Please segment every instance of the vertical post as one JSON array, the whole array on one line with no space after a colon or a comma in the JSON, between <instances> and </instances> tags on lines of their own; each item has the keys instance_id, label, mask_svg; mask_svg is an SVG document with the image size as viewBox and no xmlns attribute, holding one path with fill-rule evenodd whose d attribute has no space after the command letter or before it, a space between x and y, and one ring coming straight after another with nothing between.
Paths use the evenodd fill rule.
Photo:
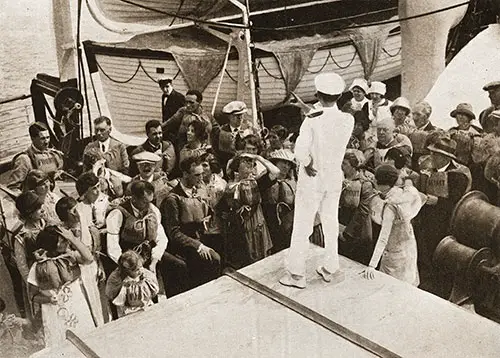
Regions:
<instances>
[{"instance_id":1,"label":"vertical post","mask_svg":"<svg viewBox=\"0 0 500 358\"><path fill-rule=\"evenodd\" d=\"M234 44L237 48L240 59L238 82L238 91L237 95L238 99L244 99L243 87L246 83L244 74L247 73L248 87L250 95L253 125L258 126L258 119L256 95L256 91L253 71L253 67L250 46L251 48L251 37L249 15L249 11L248 7L242 4L237 0L229 0L230 2L241 10L243 23L245 27L242 31L243 38L242 41L238 41ZM244 59L244 69L241 65ZM237 46L242 43L244 46Z\"/></svg>"}]
</instances>

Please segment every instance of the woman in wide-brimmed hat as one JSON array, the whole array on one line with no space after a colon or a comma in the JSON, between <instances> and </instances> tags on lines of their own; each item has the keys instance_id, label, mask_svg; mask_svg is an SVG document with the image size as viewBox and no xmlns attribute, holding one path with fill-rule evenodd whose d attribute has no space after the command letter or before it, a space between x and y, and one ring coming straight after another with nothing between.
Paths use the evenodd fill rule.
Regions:
<instances>
[{"instance_id":1,"label":"woman in wide-brimmed hat","mask_svg":"<svg viewBox=\"0 0 500 358\"><path fill-rule=\"evenodd\" d=\"M279 149L270 153L269 159L280 171L276 183L263 192L262 201L264 216L268 225L273 245L273 252L277 252L289 247L292 232L296 185L296 172L295 174L296 165L293 153L287 149Z\"/></svg>"},{"instance_id":2,"label":"woman in wide-brimmed hat","mask_svg":"<svg viewBox=\"0 0 500 358\"><path fill-rule=\"evenodd\" d=\"M456 156L458 161L468 166L472 164L472 151L474 144L474 137L477 137L481 135L483 131L480 127L470 124L475 117L472 106L467 103L460 103L450 114L450 116L456 119L458 126L450 128L449 133L451 138L457 142Z\"/></svg>"}]
</instances>

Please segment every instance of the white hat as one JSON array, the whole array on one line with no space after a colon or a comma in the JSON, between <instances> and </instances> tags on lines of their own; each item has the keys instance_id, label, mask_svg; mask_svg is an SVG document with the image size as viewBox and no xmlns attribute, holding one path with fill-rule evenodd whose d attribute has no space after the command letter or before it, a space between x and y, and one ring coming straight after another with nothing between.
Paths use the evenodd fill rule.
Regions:
<instances>
[{"instance_id":1,"label":"white hat","mask_svg":"<svg viewBox=\"0 0 500 358\"><path fill-rule=\"evenodd\" d=\"M315 86L317 91L323 93L327 95L339 95L344 91L345 87L345 83L341 76L333 72L328 73L321 73L315 77Z\"/></svg>"},{"instance_id":2,"label":"white hat","mask_svg":"<svg viewBox=\"0 0 500 358\"><path fill-rule=\"evenodd\" d=\"M232 101L227 104L223 107L222 112L226 114L242 114L247 112L247 108L245 103L241 101Z\"/></svg>"},{"instance_id":3,"label":"white hat","mask_svg":"<svg viewBox=\"0 0 500 358\"><path fill-rule=\"evenodd\" d=\"M146 162L153 163L159 162L161 159L161 157L154 153L146 151L144 151L139 153L132 156L132 159L136 161L138 164Z\"/></svg>"},{"instance_id":4,"label":"white hat","mask_svg":"<svg viewBox=\"0 0 500 358\"><path fill-rule=\"evenodd\" d=\"M293 164L295 164L295 158L293 152L289 149L277 149L279 150L275 150L270 153L268 158L272 163L276 160L282 160L287 161Z\"/></svg>"},{"instance_id":5,"label":"white hat","mask_svg":"<svg viewBox=\"0 0 500 358\"><path fill-rule=\"evenodd\" d=\"M407 110L408 113L412 112L411 111L411 109L409 101L404 97L398 97L393 103L390 107L391 114L392 113L395 111L396 107L400 107Z\"/></svg>"},{"instance_id":6,"label":"white hat","mask_svg":"<svg viewBox=\"0 0 500 358\"><path fill-rule=\"evenodd\" d=\"M373 93L377 93L382 95L383 97L386 93L386 86L384 83L376 81L375 81L373 82L372 82L370 87L368 90L367 94Z\"/></svg>"},{"instance_id":7,"label":"white hat","mask_svg":"<svg viewBox=\"0 0 500 358\"><path fill-rule=\"evenodd\" d=\"M354 79L350 87L349 86L349 91L351 91L355 88L353 87L358 87L364 91L366 93L368 90L368 85L366 80L362 78L357 78L355 79Z\"/></svg>"}]
</instances>

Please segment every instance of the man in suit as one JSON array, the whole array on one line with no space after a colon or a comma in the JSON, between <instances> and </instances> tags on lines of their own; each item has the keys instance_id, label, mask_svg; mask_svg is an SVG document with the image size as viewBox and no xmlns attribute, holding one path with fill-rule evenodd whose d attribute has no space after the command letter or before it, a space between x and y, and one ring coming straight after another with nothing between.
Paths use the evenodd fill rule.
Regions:
<instances>
[{"instance_id":1,"label":"man in suit","mask_svg":"<svg viewBox=\"0 0 500 358\"><path fill-rule=\"evenodd\" d=\"M169 176L176 164L176 155L174 146L169 140L162 140L163 134L161 123L157 120L150 120L146 123L145 127L147 139L144 143L132 151L132 156L145 151L157 154L161 158L157 164L155 172L164 172ZM130 167L130 176L136 176L139 172L137 166L133 161Z\"/></svg>"},{"instance_id":2,"label":"man in suit","mask_svg":"<svg viewBox=\"0 0 500 358\"><path fill-rule=\"evenodd\" d=\"M479 121L483 128L486 133L490 133L494 131L495 123L489 119L490 114L495 110L500 109L500 81L494 81L487 84L483 87L483 90L488 92L488 95L490 99L491 105L480 113Z\"/></svg>"},{"instance_id":3,"label":"man in suit","mask_svg":"<svg viewBox=\"0 0 500 358\"><path fill-rule=\"evenodd\" d=\"M98 148L103 154L103 156L106 160L107 168L118 171L124 174L128 174L130 162L126 148L124 144L110 137L111 129L111 121L108 117L102 116L94 119L95 136L95 140L91 142L86 146L85 150L92 148Z\"/></svg>"},{"instance_id":4,"label":"man in suit","mask_svg":"<svg viewBox=\"0 0 500 358\"><path fill-rule=\"evenodd\" d=\"M461 197L471 189L472 178L469 168L456 162L456 142L446 135L441 135L434 143L429 146L431 167L420 170L421 191L427 195L427 200L419 214L419 224L415 231L418 249L418 260L421 279L421 288L427 290L445 298L448 290L439 278L435 269L432 265L432 257L439 242L447 235L451 217L454 208Z\"/></svg>"},{"instance_id":5,"label":"man in suit","mask_svg":"<svg viewBox=\"0 0 500 358\"><path fill-rule=\"evenodd\" d=\"M165 76L163 76L158 79L159 86L163 92L162 97L162 118L164 123L177 112L180 108L184 106L185 101L185 97L174 89L172 83L172 79Z\"/></svg>"}]
</instances>

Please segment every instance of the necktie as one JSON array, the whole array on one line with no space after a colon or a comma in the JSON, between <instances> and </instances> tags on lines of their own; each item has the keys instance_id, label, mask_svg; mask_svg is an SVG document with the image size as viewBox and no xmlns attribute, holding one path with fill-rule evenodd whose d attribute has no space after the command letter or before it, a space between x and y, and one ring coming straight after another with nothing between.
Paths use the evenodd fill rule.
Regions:
<instances>
[{"instance_id":1,"label":"necktie","mask_svg":"<svg viewBox=\"0 0 500 358\"><path fill-rule=\"evenodd\" d=\"M95 205L92 204L91 208L92 210L92 221L96 226L97 222L97 211Z\"/></svg>"},{"instance_id":2,"label":"necktie","mask_svg":"<svg viewBox=\"0 0 500 358\"><path fill-rule=\"evenodd\" d=\"M104 144L101 144L101 146L102 152L106 152L106 149Z\"/></svg>"}]
</instances>

